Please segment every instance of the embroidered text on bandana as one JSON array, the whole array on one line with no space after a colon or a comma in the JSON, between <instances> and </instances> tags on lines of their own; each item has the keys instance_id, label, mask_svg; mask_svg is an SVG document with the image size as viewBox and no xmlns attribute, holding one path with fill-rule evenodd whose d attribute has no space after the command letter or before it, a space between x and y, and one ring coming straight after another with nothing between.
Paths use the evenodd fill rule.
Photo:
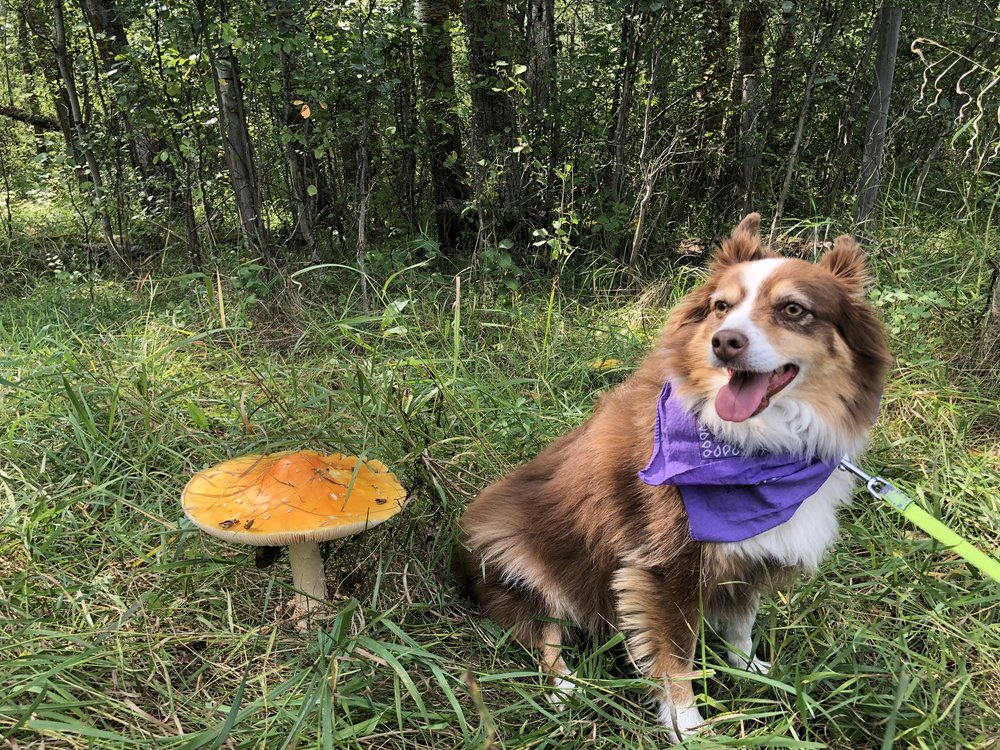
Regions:
<instances>
[{"instance_id":1,"label":"embroidered text on bandana","mask_svg":"<svg viewBox=\"0 0 1000 750\"><path fill-rule=\"evenodd\" d=\"M816 492L835 470L838 462L809 461L789 455L762 454L744 458L739 450L718 440L687 411L672 394L670 382L664 386L658 402L652 459L646 468L639 472L640 478L649 485L673 485L679 489L688 515L692 537L696 540L710 542L732 542L741 541L773 528L789 520L804 500Z\"/></svg>"}]
</instances>

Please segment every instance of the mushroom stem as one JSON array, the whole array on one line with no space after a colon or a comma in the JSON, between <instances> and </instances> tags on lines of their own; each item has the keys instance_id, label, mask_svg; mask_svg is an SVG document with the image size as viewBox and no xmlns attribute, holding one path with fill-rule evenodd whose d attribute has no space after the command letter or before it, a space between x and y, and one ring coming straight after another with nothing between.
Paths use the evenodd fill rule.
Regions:
<instances>
[{"instance_id":1,"label":"mushroom stem","mask_svg":"<svg viewBox=\"0 0 1000 750\"><path fill-rule=\"evenodd\" d=\"M288 545L288 550L294 587L296 591L294 598L295 617L299 620L297 626L301 631L307 629L309 615L321 606L327 595L325 573L319 542L303 542Z\"/></svg>"}]
</instances>

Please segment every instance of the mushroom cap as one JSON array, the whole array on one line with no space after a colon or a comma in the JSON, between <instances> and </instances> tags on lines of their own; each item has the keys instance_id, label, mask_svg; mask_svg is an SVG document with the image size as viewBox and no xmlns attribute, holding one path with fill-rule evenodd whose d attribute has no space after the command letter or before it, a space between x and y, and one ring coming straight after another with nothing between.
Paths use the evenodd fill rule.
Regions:
<instances>
[{"instance_id":1,"label":"mushroom cap","mask_svg":"<svg viewBox=\"0 0 1000 750\"><path fill-rule=\"evenodd\" d=\"M326 456L310 450L246 456L230 460L195 474L182 492L182 505L185 513L202 531L222 539L255 545L275 546L333 539L354 534L376 525L398 513L405 503L406 491L382 462L337 453Z\"/></svg>"}]
</instances>

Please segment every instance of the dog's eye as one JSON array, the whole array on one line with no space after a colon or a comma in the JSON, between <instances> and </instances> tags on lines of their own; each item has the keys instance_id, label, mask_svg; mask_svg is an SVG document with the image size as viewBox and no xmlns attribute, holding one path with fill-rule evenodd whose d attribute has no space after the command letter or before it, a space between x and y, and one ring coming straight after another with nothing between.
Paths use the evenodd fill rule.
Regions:
<instances>
[{"instance_id":1,"label":"dog's eye","mask_svg":"<svg viewBox=\"0 0 1000 750\"><path fill-rule=\"evenodd\" d=\"M806 309L798 303L790 302L783 307L783 311L789 318L797 318L802 316L806 313Z\"/></svg>"},{"instance_id":2,"label":"dog's eye","mask_svg":"<svg viewBox=\"0 0 1000 750\"><path fill-rule=\"evenodd\" d=\"M729 307L728 303L722 300L718 300L714 302L713 308L717 312L722 313L727 311Z\"/></svg>"}]
</instances>

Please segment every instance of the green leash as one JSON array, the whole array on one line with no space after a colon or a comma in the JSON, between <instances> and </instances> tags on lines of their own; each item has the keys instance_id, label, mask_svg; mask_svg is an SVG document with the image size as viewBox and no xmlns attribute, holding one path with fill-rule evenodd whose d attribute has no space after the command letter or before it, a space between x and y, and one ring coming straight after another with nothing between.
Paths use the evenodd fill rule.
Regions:
<instances>
[{"instance_id":1,"label":"green leash","mask_svg":"<svg viewBox=\"0 0 1000 750\"><path fill-rule=\"evenodd\" d=\"M882 477L869 475L845 457L840 463L840 468L849 472L866 482L867 491L875 498L885 501L897 510L912 523L1000 584L1000 561L984 553L915 503L897 488Z\"/></svg>"}]
</instances>

